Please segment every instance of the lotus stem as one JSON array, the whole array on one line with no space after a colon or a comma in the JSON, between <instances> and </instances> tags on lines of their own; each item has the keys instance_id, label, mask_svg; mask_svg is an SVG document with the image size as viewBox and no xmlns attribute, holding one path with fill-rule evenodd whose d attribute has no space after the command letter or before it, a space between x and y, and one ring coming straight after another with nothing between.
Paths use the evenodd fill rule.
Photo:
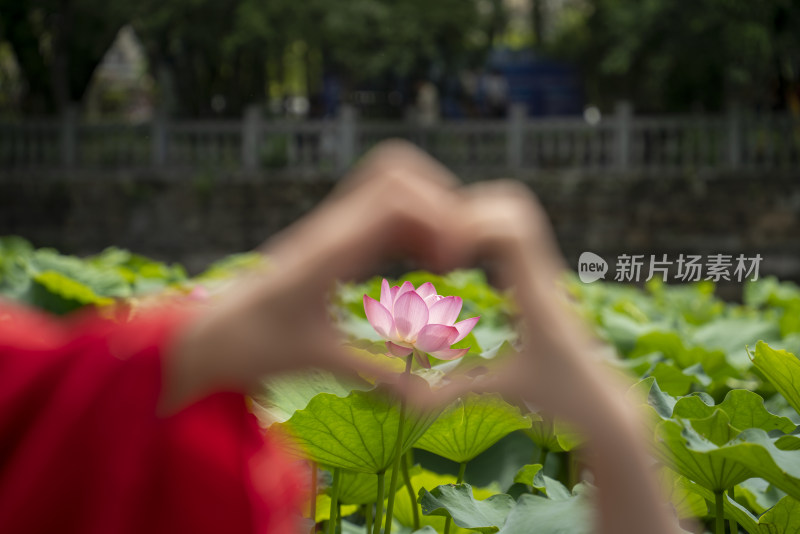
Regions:
<instances>
[{"instance_id":1,"label":"lotus stem","mask_svg":"<svg viewBox=\"0 0 800 534\"><path fill-rule=\"evenodd\" d=\"M736 521L734 517L729 517L729 525L731 534L738 534L738 526ZM735 488L733 487L728 490L728 495L730 499L735 501Z\"/></svg>"},{"instance_id":2,"label":"lotus stem","mask_svg":"<svg viewBox=\"0 0 800 534\"><path fill-rule=\"evenodd\" d=\"M396 492L395 490L402 457L403 435L405 421L406 401L402 398L400 400L400 410L394 460L390 482L385 524L385 534L391 534L393 510ZM406 357L406 365L404 373L404 377L410 374L413 358L415 354L413 352Z\"/></svg>"},{"instance_id":3,"label":"lotus stem","mask_svg":"<svg viewBox=\"0 0 800 534\"><path fill-rule=\"evenodd\" d=\"M377 486L376 509L375 519L373 527L373 534L380 534L383 512L384 486L385 472L381 472L377 474Z\"/></svg>"},{"instance_id":4,"label":"lotus stem","mask_svg":"<svg viewBox=\"0 0 800 534\"><path fill-rule=\"evenodd\" d=\"M575 451L570 451L566 453L568 462L568 487L570 490L579 482L580 472L580 468L577 456Z\"/></svg>"},{"instance_id":5,"label":"lotus stem","mask_svg":"<svg viewBox=\"0 0 800 534\"><path fill-rule=\"evenodd\" d=\"M459 466L459 470L456 484L462 484L464 479L465 472L467 464L466 462L461 462ZM450 532L452 521L452 516L448 516L445 523L445 531L444 529L445 534L449 534Z\"/></svg>"},{"instance_id":6,"label":"lotus stem","mask_svg":"<svg viewBox=\"0 0 800 534\"><path fill-rule=\"evenodd\" d=\"M534 446L538 448L538 453L535 452L532 456L532 463L542 465L542 473L544 470L544 468L547 457L548 451L544 446L536 445ZM541 494L540 490L534 487L532 482L530 486L531 492L535 495Z\"/></svg>"},{"instance_id":7,"label":"lotus stem","mask_svg":"<svg viewBox=\"0 0 800 534\"><path fill-rule=\"evenodd\" d=\"M405 461L402 462L402 473L406 487L408 491L413 515L413 527L415 531L421 529L420 522L419 507L416 501L416 494L410 478L409 469L409 465L413 464L413 459L411 451L408 451L405 456Z\"/></svg>"},{"instance_id":8,"label":"lotus stem","mask_svg":"<svg viewBox=\"0 0 800 534\"><path fill-rule=\"evenodd\" d=\"M337 467L333 472L333 480L331 494L331 500L329 518L327 526L327 534L335 534L336 530L336 520L338 508L338 494L341 481L341 469Z\"/></svg>"},{"instance_id":9,"label":"lotus stem","mask_svg":"<svg viewBox=\"0 0 800 534\"><path fill-rule=\"evenodd\" d=\"M371 532L373 525L373 504L369 504L365 505L366 509L365 511L366 521L366 533L368 534Z\"/></svg>"},{"instance_id":10,"label":"lotus stem","mask_svg":"<svg viewBox=\"0 0 800 534\"><path fill-rule=\"evenodd\" d=\"M718 491L720 492L715 492L715 534L725 534L724 513L724 502L723 491Z\"/></svg>"},{"instance_id":11,"label":"lotus stem","mask_svg":"<svg viewBox=\"0 0 800 534\"><path fill-rule=\"evenodd\" d=\"M317 481L318 473L316 462L310 461L311 479L311 489L310 512L310 517L312 524L310 534L314 534L316 531L316 503L318 480Z\"/></svg>"}]
</instances>

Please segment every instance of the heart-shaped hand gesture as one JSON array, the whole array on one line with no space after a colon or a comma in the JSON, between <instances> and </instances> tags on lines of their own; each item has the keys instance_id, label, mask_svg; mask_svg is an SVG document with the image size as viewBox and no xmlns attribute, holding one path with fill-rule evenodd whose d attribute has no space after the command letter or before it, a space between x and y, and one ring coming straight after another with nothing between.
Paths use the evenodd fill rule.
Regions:
<instances>
[{"instance_id":1,"label":"heart-shaped hand gesture","mask_svg":"<svg viewBox=\"0 0 800 534\"><path fill-rule=\"evenodd\" d=\"M633 411L622 399L624 390L600 364L598 354L601 347L571 311L559 283L564 266L545 213L527 187L514 182L498 181L462 188L452 174L412 145L395 141L377 147L318 209L264 245L270 259L268 272L252 275L241 281L187 328L176 345L167 375L164 405L174 408L203 393L219 387L245 389L261 376L313 366L344 373L367 364L343 350L326 312L325 298L335 281L367 275L387 259L410 256L437 271L478 264L488 266L498 284L513 288L521 311L524 346L521 355L477 382L458 382L435 393L412 389L411 382L396 385L408 400L419 404L444 403L468 389L491 389L528 400L551 415L569 419L583 431L589 442L587 449L597 483L608 487L600 501L600 523L603 532L659 533L673 530L649 473L649 463ZM390 379L384 368L370 368L369 373Z\"/></svg>"}]
</instances>

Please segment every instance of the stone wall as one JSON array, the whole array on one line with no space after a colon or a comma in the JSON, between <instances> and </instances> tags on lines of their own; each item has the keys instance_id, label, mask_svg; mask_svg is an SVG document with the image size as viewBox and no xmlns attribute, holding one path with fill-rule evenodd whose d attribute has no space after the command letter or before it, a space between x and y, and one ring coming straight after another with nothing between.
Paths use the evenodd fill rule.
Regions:
<instances>
[{"instance_id":1,"label":"stone wall","mask_svg":"<svg viewBox=\"0 0 800 534\"><path fill-rule=\"evenodd\" d=\"M19 234L39 246L52 246L66 253L88 254L114 244L163 260L183 262L193 272L222 255L252 248L311 209L335 184L328 176L317 179L282 177L202 174L186 175L51 175L27 173L23 176L0 176L0 234ZM800 276L800 171L765 175L748 174L680 175L651 177L635 174L540 173L519 177L537 192L554 222L562 248L573 266L582 250L590 250L612 261L618 254L668 254L670 258L680 253L719 254L762 254L761 272L798 280Z\"/></svg>"}]
</instances>

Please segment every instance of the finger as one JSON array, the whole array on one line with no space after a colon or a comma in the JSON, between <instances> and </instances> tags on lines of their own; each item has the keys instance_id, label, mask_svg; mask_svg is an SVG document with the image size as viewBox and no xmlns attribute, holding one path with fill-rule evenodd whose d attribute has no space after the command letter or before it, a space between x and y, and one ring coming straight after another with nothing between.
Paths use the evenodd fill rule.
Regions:
<instances>
[{"instance_id":1,"label":"finger","mask_svg":"<svg viewBox=\"0 0 800 534\"><path fill-rule=\"evenodd\" d=\"M412 176L444 189L454 189L459 186L460 182L455 175L433 158L413 144L404 140L392 139L380 143L367 154L340 184L335 190L333 198L339 195L344 195L356 188L363 186L367 182L372 182L388 175L397 174Z\"/></svg>"},{"instance_id":2,"label":"finger","mask_svg":"<svg viewBox=\"0 0 800 534\"><path fill-rule=\"evenodd\" d=\"M355 351L345 346L331 344L323 348L317 354L319 355L309 364L315 367L324 368L336 374L349 375L356 373L368 381L374 383L379 382L394 383L402 373L404 365L400 359L368 354L364 351Z\"/></svg>"},{"instance_id":3,"label":"finger","mask_svg":"<svg viewBox=\"0 0 800 534\"><path fill-rule=\"evenodd\" d=\"M448 268L446 264L454 254L451 245L457 222L457 209L460 203L460 195L455 187L460 184L454 175L429 156L409 143L394 141L381 145L370 158L370 162L354 172L353 182L362 184L360 194L351 194L346 203L348 213L359 213L358 225L370 231L364 235L365 243L379 246L383 244L382 254L409 255L418 260L426 261L439 268ZM352 209L360 205L363 210Z\"/></svg>"},{"instance_id":4,"label":"finger","mask_svg":"<svg viewBox=\"0 0 800 534\"><path fill-rule=\"evenodd\" d=\"M512 283L529 274L525 271L535 259L536 273L554 277L564 270L563 258L557 246L552 227L544 210L538 200L527 187L519 182L505 180L476 184L465 189L464 194L470 207L464 230L468 240L472 242L474 251L479 261L488 262L490 266L504 268L498 272L503 283Z\"/></svg>"},{"instance_id":5,"label":"finger","mask_svg":"<svg viewBox=\"0 0 800 534\"><path fill-rule=\"evenodd\" d=\"M437 267L446 266L451 255L452 229L454 221L455 193L412 175L393 173L332 202L286 232L271 247L274 260L290 270L301 269L308 278L326 284L336 278L353 278L367 273L382 260L400 256L408 255Z\"/></svg>"}]
</instances>

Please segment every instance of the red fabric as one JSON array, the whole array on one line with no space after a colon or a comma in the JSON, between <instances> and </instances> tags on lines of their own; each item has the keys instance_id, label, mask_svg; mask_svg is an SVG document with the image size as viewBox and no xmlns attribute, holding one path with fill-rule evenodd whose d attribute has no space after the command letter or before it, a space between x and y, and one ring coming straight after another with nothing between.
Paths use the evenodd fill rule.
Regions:
<instances>
[{"instance_id":1,"label":"red fabric","mask_svg":"<svg viewBox=\"0 0 800 534\"><path fill-rule=\"evenodd\" d=\"M63 321L0 302L0 530L4 533L115 534L292 533L302 494L300 472L285 458L277 445L264 439L241 394L217 393L165 419L156 415L165 348L187 317L180 312L159 313L125 323L86 317Z\"/></svg>"}]
</instances>

